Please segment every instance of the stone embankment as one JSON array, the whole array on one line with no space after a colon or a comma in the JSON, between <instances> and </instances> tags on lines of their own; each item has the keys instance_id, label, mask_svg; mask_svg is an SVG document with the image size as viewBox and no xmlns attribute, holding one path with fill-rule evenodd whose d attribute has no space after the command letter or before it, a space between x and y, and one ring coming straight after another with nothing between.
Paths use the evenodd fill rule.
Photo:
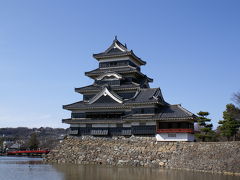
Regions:
<instances>
[{"instance_id":1,"label":"stone embankment","mask_svg":"<svg viewBox=\"0 0 240 180\"><path fill-rule=\"evenodd\" d=\"M238 174L240 173L240 142L210 142L206 143L196 142L156 142L155 138L149 137L135 137L127 138L121 137L109 138L87 137L68 137L63 141L57 147L48 154L45 159L46 162L64 163L87 164L97 164L119 166L130 166L157 167L161 167L179 169L184 169L202 171Z\"/></svg>"}]
</instances>

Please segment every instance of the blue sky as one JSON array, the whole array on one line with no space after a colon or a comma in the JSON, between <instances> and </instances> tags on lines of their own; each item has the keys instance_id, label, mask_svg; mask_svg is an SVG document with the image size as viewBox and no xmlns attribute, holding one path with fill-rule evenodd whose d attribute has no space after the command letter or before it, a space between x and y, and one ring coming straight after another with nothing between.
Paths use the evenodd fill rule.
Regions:
<instances>
[{"instance_id":1,"label":"blue sky","mask_svg":"<svg viewBox=\"0 0 240 180\"><path fill-rule=\"evenodd\" d=\"M71 113L62 109L62 105L71 103L81 100L81 95L74 92L74 88L92 84L92 80L84 76L84 72L97 68L97 61L92 58L92 54L101 52L109 46L116 35L122 43L127 43L129 49L133 49L136 54L148 63L141 70L154 80L150 87L160 87L166 101L172 104L180 104L195 114L200 110L209 112L215 127L222 116L226 104L231 102L232 93L240 90L239 80L240 74L240 0L183 0L129 1L125 0L115 1L43 0L39 1L27 0L14 0L8 1L0 0L0 127L16 127L20 126L31 127L69 127L61 123L61 119L69 117Z\"/></svg>"}]
</instances>

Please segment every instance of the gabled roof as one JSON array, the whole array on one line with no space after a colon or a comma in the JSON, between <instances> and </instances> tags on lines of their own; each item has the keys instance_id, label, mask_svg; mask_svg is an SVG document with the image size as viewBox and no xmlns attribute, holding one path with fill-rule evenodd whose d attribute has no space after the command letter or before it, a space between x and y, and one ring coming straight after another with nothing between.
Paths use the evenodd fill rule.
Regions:
<instances>
[{"instance_id":1,"label":"gabled roof","mask_svg":"<svg viewBox=\"0 0 240 180\"><path fill-rule=\"evenodd\" d=\"M105 78L106 77L112 77L112 76L117 79L122 79L123 78L122 75L119 74L115 72L108 71L104 73L97 77L96 80L101 80Z\"/></svg>"},{"instance_id":2,"label":"gabled roof","mask_svg":"<svg viewBox=\"0 0 240 180\"><path fill-rule=\"evenodd\" d=\"M98 60L108 58L116 57L129 56L137 60L140 65L145 65L146 63L146 62L142 60L142 59L135 55L133 51L132 50L128 50L126 45L124 45L120 42L118 41L116 37L115 38L113 42L108 49L104 51L104 52L96 54L93 54L93 57Z\"/></svg>"},{"instance_id":3,"label":"gabled roof","mask_svg":"<svg viewBox=\"0 0 240 180\"><path fill-rule=\"evenodd\" d=\"M131 99L130 100L125 102L127 104L141 103L145 103L148 102L146 103L154 102L163 104L167 104L166 103L163 98L161 92L160 88L147 88L145 89L140 89L138 93L135 98Z\"/></svg>"},{"instance_id":4,"label":"gabled roof","mask_svg":"<svg viewBox=\"0 0 240 180\"><path fill-rule=\"evenodd\" d=\"M114 100L115 101L119 103L123 103L123 102L122 98L115 93L114 92L110 92L106 86L102 91L97 94L92 98L88 101L88 104L92 104L96 101L101 97L104 96L108 96Z\"/></svg>"},{"instance_id":5,"label":"gabled roof","mask_svg":"<svg viewBox=\"0 0 240 180\"><path fill-rule=\"evenodd\" d=\"M116 36L115 35L115 40L114 38L113 42L108 49L105 50L104 53L111 53L120 52L124 52L129 51L127 48L126 44L124 45L119 41L118 40Z\"/></svg>"}]
</instances>

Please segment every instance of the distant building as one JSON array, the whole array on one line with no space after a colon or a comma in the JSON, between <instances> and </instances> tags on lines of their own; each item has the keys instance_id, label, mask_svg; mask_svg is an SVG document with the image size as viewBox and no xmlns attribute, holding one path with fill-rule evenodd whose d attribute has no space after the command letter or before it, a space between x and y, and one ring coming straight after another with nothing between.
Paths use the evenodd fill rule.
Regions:
<instances>
[{"instance_id":1,"label":"distant building","mask_svg":"<svg viewBox=\"0 0 240 180\"><path fill-rule=\"evenodd\" d=\"M15 143L11 145L8 149L9 150L19 150L21 146L21 144L17 143Z\"/></svg>"},{"instance_id":2,"label":"distant building","mask_svg":"<svg viewBox=\"0 0 240 180\"><path fill-rule=\"evenodd\" d=\"M9 149L14 143L14 141L9 141L5 140L7 141L3 141L3 149L4 151Z\"/></svg>"},{"instance_id":3,"label":"distant building","mask_svg":"<svg viewBox=\"0 0 240 180\"><path fill-rule=\"evenodd\" d=\"M64 109L72 111L70 119L63 119L63 123L70 124L70 134L79 136L82 135L105 136L129 136L133 135L156 136L158 141L194 141L194 125L195 115L182 107L181 105L171 105L166 102L163 97L160 88L150 88L148 84L154 80L141 72L141 66L147 63L136 56L132 50L128 50L126 45L124 45L115 38L110 47L103 52L98 54L93 54L93 56L99 63L99 67L92 71L84 73L85 75L93 79L94 83L91 85L74 89L78 93L83 94L83 100L75 103L63 106Z\"/></svg>"}]
</instances>

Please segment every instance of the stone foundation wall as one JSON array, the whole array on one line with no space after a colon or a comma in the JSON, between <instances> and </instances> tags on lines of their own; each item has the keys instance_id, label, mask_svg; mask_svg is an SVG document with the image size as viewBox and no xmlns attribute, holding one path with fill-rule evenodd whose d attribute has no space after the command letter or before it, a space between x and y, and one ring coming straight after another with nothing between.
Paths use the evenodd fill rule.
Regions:
<instances>
[{"instance_id":1,"label":"stone foundation wall","mask_svg":"<svg viewBox=\"0 0 240 180\"><path fill-rule=\"evenodd\" d=\"M87 137L68 137L45 157L46 162L64 163L87 164L96 164L120 166L133 166L156 167L162 167L178 169L185 169L203 171L227 173L233 173L237 174L240 173L240 142L210 142L206 143L194 142L156 142L155 137L135 137L127 138L121 137L109 138Z\"/></svg>"}]
</instances>

